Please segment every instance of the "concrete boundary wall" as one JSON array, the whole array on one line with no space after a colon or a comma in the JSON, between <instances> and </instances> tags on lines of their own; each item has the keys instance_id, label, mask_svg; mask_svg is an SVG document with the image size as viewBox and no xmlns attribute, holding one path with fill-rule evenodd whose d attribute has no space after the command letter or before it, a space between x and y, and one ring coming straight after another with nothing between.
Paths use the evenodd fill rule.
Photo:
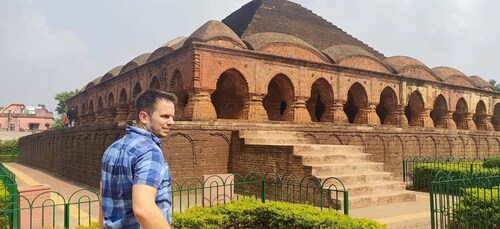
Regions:
<instances>
[{"instance_id":1,"label":"concrete boundary wall","mask_svg":"<svg viewBox=\"0 0 500 229\"><path fill-rule=\"evenodd\" d=\"M265 172L293 173L299 176L310 174L310 168L302 166L300 157L293 155L292 147L282 146L267 147L259 146L245 146L239 136L239 130L286 130L303 132L305 137L312 143L323 144L343 144L364 146L367 153L373 154L373 161L384 162L384 170L394 173L396 177L402 176L402 161L405 156L477 156L500 155L500 133L489 131L465 131L440 129L379 127L352 125L339 126L327 123L300 124L284 123L265 123L237 122L226 120L208 122L178 122L168 137L162 140L165 157L172 171L173 178L177 181L181 181L188 177L201 177L206 174L244 173L254 170ZM100 165L102 154L109 145L124 134L125 127L116 123L102 123L104 124L49 131L20 138L19 162L33 167L40 168L72 180L95 187L97 187L100 179Z\"/></svg>"}]
</instances>

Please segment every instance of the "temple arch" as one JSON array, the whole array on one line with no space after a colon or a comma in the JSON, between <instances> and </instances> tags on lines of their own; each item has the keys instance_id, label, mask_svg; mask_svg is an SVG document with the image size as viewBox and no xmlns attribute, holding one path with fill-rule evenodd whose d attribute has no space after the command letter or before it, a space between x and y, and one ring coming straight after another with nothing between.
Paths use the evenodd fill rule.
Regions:
<instances>
[{"instance_id":1,"label":"temple arch","mask_svg":"<svg viewBox=\"0 0 500 229\"><path fill-rule=\"evenodd\" d=\"M368 101L367 94L364 88L361 84L356 82L352 85L348 91L348 99L345 105L344 106L344 111L346 114L348 118L349 123L355 123L362 124L360 123L362 122L357 120L358 116L360 113L360 111L368 106Z\"/></svg>"},{"instance_id":2,"label":"temple arch","mask_svg":"<svg viewBox=\"0 0 500 229\"><path fill-rule=\"evenodd\" d=\"M278 74L269 82L268 87L268 91L267 95L263 98L263 105L268 115L269 121L292 121L291 108L294 98L294 89L293 85L291 81L286 75L282 74Z\"/></svg>"},{"instance_id":3,"label":"temple arch","mask_svg":"<svg viewBox=\"0 0 500 229\"><path fill-rule=\"evenodd\" d=\"M493 126L496 131L500 131L500 103L497 103L494 108L494 110L492 118L492 122Z\"/></svg>"},{"instance_id":4,"label":"temple arch","mask_svg":"<svg viewBox=\"0 0 500 229\"><path fill-rule=\"evenodd\" d=\"M405 114L409 123L410 126L419 126L424 127L423 117L422 116L425 111L424 107L425 107L424 101L420 92L418 91L414 91L410 96L408 102L408 104L405 109Z\"/></svg>"},{"instance_id":5,"label":"temple arch","mask_svg":"<svg viewBox=\"0 0 500 229\"><path fill-rule=\"evenodd\" d=\"M96 111L99 112L103 110L104 106L104 105L103 101L102 96L99 96L98 100L97 107Z\"/></svg>"},{"instance_id":6,"label":"temple arch","mask_svg":"<svg viewBox=\"0 0 500 229\"><path fill-rule=\"evenodd\" d=\"M113 92L110 92L108 96L107 104L107 108L115 107L114 106L114 96Z\"/></svg>"},{"instance_id":7,"label":"temple arch","mask_svg":"<svg viewBox=\"0 0 500 229\"><path fill-rule=\"evenodd\" d=\"M384 125L396 125L397 123L396 109L397 107L397 98L396 94L392 88L390 87L385 87L380 96L380 101L376 108L376 112L377 114L380 119L380 123Z\"/></svg>"},{"instance_id":8,"label":"temple arch","mask_svg":"<svg viewBox=\"0 0 500 229\"><path fill-rule=\"evenodd\" d=\"M246 115L246 111L245 107L249 97L248 92L248 86L243 75L238 71L234 69L229 69L222 73L219 77L217 83L216 90L212 93L211 98L212 104L214 105L218 119L244 119Z\"/></svg>"},{"instance_id":9,"label":"temple arch","mask_svg":"<svg viewBox=\"0 0 500 229\"><path fill-rule=\"evenodd\" d=\"M128 100L127 97L127 93L125 89L123 87L122 89L119 96L119 106L121 107L127 104L128 103L127 100Z\"/></svg>"},{"instance_id":10,"label":"temple arch","mask_svg":"<svg viewBox=\"0 0 500 229\"><path fill-rule=\"evenodd\" d=\"M169 82L167 91L176 95L178 99L178 101L175 107L175 112L176 120L183 120L183 113L186 106L189 98L187 93L184 91L183 86L183 78L179 70L176 70L172 76Z\"/></svg>"},{"instance_id":11,"label":"temple arch","mask_svg":"<svg viewBox=\"0 0 500 229\"><path fill-rule=\"evenodd\" d=\"M333 119L328 117L329 114L331 116L330 110L332 109L333 103L333 91L328 81L323 78L320 78L313 83L311 89L311 95L309 99L306 103L306 107L310 115L313 122L325 122Z\"/></svg>"},{"instance_id":12,"label":"temple arch","mask_svg":"<svg viewBox=\"0 0 500 229\"><path fill-rule=\"evenodd\" d=\"M88 112L86 113L90 114L94 113L94 103L92 99L91 99L88 106Z\"/></svg>"},{"instance_id":13,"label":"temple arch","mask_svg":"<svg viewBox=\"0 0 500 229\"><path fill-rule=\"evenodd\" d=\"M133 89L132 96L132 103L134 102L137 97L142 91L141 84L140 86L139 82L137 82L134 87Z\"/></svg>"},{"instance_id":14,"label":"temple arch","mask_svg":"<svg viewBox=\"0 0 500 229\"><path fill-rule=\"evenodd\" d=\"M460 98L457 102L456 108L455 111L453 115L453 119L455 122L458 130L459 129L469 129L468 120L468 115L469 115L467 102L466 102L464 98Z\"/></svg>"},{"instance_id":15,"label":"temple arch","mask_svg":"<svg viewBox=\"0 0 500 229\"><path fill-rule=\"evenodd\" d=\"M434 127L439 128L447 128L446 118L448 114L447 104L446 100L444 96L440 94L435 100L434 102L433 109L430 114L434 124Z\"/></svg>"},{"instance_id":16,"label":"temple arch","mask_svg":"<svg viewBox=\"0 0 500 229\"><path fill-rule=\"evenodd\" d=\"M151 80L149 86L150 89L153 89L160 90L160 83L158 77L154 76Z\"/></svg>"},{"instance_id":17,"label":"temple arch","mask_svg":"<svg viewBox=\"0 0 500 229\"><path fill-rule=\"evenodd\" d=\"M492 130L493 128L491 123L490 118L487 114L487 110L484 101L480 100L477 104L476 106L475 113L473 117L473 120L475 124L477 130Z\"/></svg>"}]
</instances>

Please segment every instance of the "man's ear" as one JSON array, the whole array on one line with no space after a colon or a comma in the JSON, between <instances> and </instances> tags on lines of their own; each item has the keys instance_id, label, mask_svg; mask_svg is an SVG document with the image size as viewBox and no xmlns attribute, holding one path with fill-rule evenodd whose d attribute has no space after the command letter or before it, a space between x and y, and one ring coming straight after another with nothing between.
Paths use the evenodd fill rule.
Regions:
<instances>
[{"instance_id":1,"label":"man's ear","mask_svg":"<svg viewBox=\"0 0 500 229\"><path fill-rule=\"evenodd\" d=\"M146 123L150 122L149 121L149 115L144 111L140 111L138 115L139 119L140 122L145 124Z\"/></svg>"}]
</instances>

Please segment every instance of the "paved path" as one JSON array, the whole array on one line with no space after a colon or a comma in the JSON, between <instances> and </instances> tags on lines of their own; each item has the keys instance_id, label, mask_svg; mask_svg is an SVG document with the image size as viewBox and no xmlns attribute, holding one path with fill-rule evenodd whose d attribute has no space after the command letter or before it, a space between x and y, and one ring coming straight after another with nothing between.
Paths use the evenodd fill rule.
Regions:
<instances>
[{"instance_id":1,"label":"paved path","mask_svg":"<svg viewBox=\"0 0 500 229\"><path fill-rule=\"evenodd\" d=\"M426 229L430 228L429 193L416 192L417 197L415 202L398 203L357 209L352 209L350 213L353 218L366 218L373 219L384 224L387 224L390 229ZM4 165L14 173L15 173L19 186L41 184L47 184L51 186L53 191L61 193L66 198L76 191L85 188L90 188L86 186L66 180L60 177L54 176L47 172L15 163L5 163ZM92 220L96 220L97 215L98 205L94 204L92 207ZM77 217L73 208L71 216L73 224Z\"/></svg>"}]
</instances>

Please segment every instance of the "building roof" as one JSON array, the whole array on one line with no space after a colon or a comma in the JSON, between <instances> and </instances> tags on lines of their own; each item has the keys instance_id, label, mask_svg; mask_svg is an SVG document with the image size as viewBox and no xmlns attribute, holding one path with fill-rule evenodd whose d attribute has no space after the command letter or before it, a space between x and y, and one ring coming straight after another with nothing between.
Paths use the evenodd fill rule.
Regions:
<instances>
[{"instance_id":1,"label":"building roof","mask_svg":"<svg viewBox=\"0 0 500 229\"><path fill-rule=\"evenodd\" d=\"M214 20L210 20L200 27L189 36L186 41L185 44L192 41L207 42L213 40L226 40L232 42L241 48L246 48L246 46L240 38L234 32L234 31L229 28L223 23L219 21Z\"/></svg>"},{"instance_id":2,"label":"building roof","mask_svg":"<svg viewBox=\"0 0 500 229\"><path fill-rule=\"evenodd\" d=\"M287 34L298 38L306 42L314 47L318 50L324 50L335 45L351 45L360 47L380 59L385 59L384 55L361 41L352 36L326 20L298 4L285 0L253 0L240 8L221 21L224 23L243 39L248 36L258 33L271 32Z\"/></svg>"},{"instance_id":3,"label":"building roof","mask_svg":"<svg viewBox=\"0 0 500 229\"><path fill-rule=\"evenodd\" d=\"M493 87L486 81L480 77L475 75L471 76L469 76L469 79L476 87L487 90L493 90Z\"/></svg>"}]
</instances>

